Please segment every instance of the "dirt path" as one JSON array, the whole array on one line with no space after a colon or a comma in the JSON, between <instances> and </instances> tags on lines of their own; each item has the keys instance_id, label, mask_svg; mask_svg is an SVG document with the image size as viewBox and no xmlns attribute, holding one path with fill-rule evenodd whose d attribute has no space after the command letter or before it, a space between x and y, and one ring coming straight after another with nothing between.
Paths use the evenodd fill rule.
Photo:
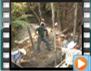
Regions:
<instances>
[{"instance_id":1,"label":"dirt path","mask_svg":"<svg viewBox=\"0 0 91 71\"><path fill-rule=\"evenodd\" d=\"M55 58L57 63L57 64L61 62L62 61L61 58L63 58L64 60L65 54L62 56L62 54L61 50L58 50L57 53L57 57L53 48L51 51L49 51L45 48L42 48L40 52L39 52L36 50L35 49L31 56L30 58L29 56L29 62L27 63L21 64L22 66L26 68L29 67L29 68L32 67L54 67L55 65Z\"/></svg>"}]
</instances>

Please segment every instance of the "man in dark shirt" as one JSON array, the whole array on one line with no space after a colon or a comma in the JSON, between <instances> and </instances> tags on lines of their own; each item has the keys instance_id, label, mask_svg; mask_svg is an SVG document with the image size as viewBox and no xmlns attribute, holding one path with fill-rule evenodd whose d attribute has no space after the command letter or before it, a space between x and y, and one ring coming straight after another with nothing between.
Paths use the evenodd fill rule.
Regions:
<instances>
[{"instance_id":1,"label":"man in dark shirt","mask_svg":"<svg viewBox=\"0 0 91 71\"><path fill-rule=\"evenodd\" d=\"M48 50L50 50L51 47L47 36L48 36L48 32L46 28L45 27L44 23L42 23L36 30L38 33L38 43L37 47L39 51L40 49L40 47L41 41L45 42Z\"/></svg>"}]
</instances>

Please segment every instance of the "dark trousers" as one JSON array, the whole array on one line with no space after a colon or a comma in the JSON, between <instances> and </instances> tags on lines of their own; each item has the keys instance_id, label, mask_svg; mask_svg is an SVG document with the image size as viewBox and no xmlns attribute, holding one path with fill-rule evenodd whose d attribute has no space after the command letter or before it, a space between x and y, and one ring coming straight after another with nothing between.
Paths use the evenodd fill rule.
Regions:
<instances>
[{"instance_id":1,"label":"dark trousers","mask_svg":"<svg viewBox=\"0 0 91 71\"><path fill-rule=\"evenodd\" d=\"M44 38L38 37L38 43L37 47L39 51L40 49L40 45L42 40L45 44L46 43L47 48L49 51L51 47L49 41L47 37L42 37Z\"/></svg>"}]
</instances>

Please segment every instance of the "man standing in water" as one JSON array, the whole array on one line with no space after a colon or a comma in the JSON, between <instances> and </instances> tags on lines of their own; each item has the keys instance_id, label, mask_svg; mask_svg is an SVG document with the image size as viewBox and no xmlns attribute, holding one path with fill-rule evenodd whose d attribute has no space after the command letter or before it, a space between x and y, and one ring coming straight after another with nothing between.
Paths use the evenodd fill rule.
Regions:
<instances>
[{"instance_id":1,"label":"man standing in water","mask_svg":"<svg viewBox=\"0 0 91 71\"><path fill-rule=\"evenodd\" d=\"M47 35L48 37L48 32L46 28L45 27L45 23L42 21L40 25L36 30L38 33L38 43L37 48L40 52L40 47L41 41L45 42L48 50L51 50L51 48Z\"/></svg>"}]
</instances>

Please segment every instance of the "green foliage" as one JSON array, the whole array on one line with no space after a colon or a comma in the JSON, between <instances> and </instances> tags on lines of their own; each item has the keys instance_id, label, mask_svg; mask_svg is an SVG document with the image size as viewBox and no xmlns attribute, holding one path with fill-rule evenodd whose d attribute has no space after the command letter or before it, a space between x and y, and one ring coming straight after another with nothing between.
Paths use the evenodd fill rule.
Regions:
<instances>
[{"instance_id":1,"label":"green foliage","mask_svg":"<svg viewBox=\"0 0 91 71\"><path fill-rule=\"evenodd\" d=\"M15 20L12 25L14 27L12 28L17 28L17 29L25 27L28 25L27 22L26 22L22 20Z\"/></svg>"},{"instance_id":2,"label":"green foliage","mask_svg":"<svg viewBox=\"0 0 91 71\"><path fill-rule=\"evenodd\" d=\"M24 15L27 10L28 12L28 9L26 3L12 3L12 9L11 13L13 17L11 18L14 20L23 15L23 13Z\"/></svg>"},{"instance_id":3,"label":"green foliage","mask_svg":"<svg viewBox=\"0 0 91 71\"><path fill-rule=\"evenodd\" d=\"M53 24L52 23L51 18L52 16L51 11L51 7L50 5L51 3L42 2L44 3L35 2L26 3L28 2L22 2L20 3L12 3L12 12L11 10L12 18L13 21L12 22L13 27L16 27L15 29L17 29L17 27L21 27L25 27L26 23L22 23L24 22L28 22L37 23L39 24L40 20L40 17L43 17L47 23L51 23L47 25ZM76 8L73 7L74 3L64 3L66 2L62 3L55 2L53 7L55 12L55 21L57 21L60 25L61 26L63 27L61 28L65 28L65 25L70 24L68 23L72 24L73 22L72 21L74 20L74 9ZM69 22L70 20L71 22ZM80 18L80 15L79 16Z\"/></svg>"},{"instance_id":4,"label":"green foliage","mask_svg":"<svg viewBox=\"0 0 91 71\"><path fill-rule=\"evenodd\" d=\"M20 29L26 27L30 21L29 20L28 18L31 17L33 17L33 15L23 15L21 16L16 19L12 21L12 27L15 29Z\"/></svg>"},{"instance_id":5,"label":"green foliage","mask_svg":"<svg viewBox=\"0 0 91 71\"><path fill-rule=\"evenodd\" d=\"M25 3L12 3L12 28L15 30L17 30L27 26L28 25L27 22L27 17L31 15L25 15L25 11L26 13L28 11L27 4Z\"/></svg>"}]
</instances>

